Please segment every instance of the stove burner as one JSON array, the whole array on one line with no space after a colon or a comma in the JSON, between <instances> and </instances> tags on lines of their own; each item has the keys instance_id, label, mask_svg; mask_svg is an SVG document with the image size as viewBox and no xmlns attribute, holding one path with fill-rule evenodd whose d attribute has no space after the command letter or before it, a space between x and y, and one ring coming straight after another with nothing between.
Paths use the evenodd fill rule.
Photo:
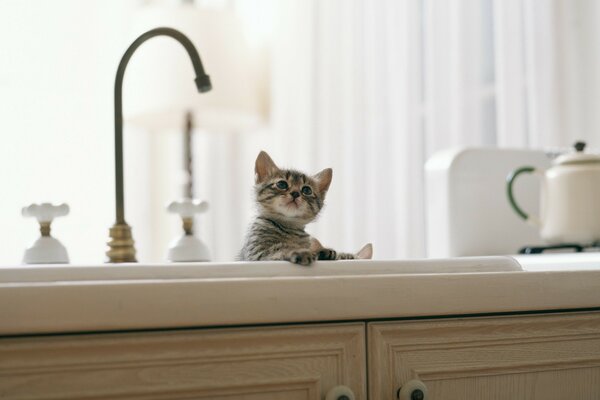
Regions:
<instances>
[{"instance_id":1,"label":"stove burner","mask_svg":"<svg viewBox=\"0 0 600 400\"><path fill-rule=\"evenodd\" d=\"M569 243L556 245L546 246L530 246L524 247L519 250L519 254L541 254L545 252L571 253L575 253L595 251L600 251L600 242L589 245L584 245L573 243Z\"/></svg>"}]
</instances>

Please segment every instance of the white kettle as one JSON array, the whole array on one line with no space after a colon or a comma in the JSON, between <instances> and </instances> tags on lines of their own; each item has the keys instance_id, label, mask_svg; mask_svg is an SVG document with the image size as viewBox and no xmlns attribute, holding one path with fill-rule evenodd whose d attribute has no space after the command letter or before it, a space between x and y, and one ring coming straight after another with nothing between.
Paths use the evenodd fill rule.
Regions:
<instances>
[{"instance_id":1,"label":"white kettle","mask_svg":"<svg viewBox=\"0 0 600 400\"><path fill-rule=\"evenodd\" d=\"M575 151L559 156L555 161L550 169L542 171L530 166L520 167L507 176L507 193L510 204L515 212L526 221L539 229L542 239L551 244L561 244L572 243L582 245L588 245L600 243L600 156L584 153L585 143L577 142L574 146ZM540 217L530 216L518 206L514 197L513 186L517 177L524 173L535 173L541 175Z\"/></svg>"}]
</instances>

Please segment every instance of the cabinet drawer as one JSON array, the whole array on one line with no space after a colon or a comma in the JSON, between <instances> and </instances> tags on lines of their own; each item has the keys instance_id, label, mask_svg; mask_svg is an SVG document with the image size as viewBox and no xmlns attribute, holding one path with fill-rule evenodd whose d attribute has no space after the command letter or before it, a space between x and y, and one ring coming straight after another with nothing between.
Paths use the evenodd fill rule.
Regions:
<instances>
[{"instance_id":1,"label":"cabinet drawer","mask_svg":"<svg viewBox=\"0 0 600 400\"><path fill-rule=\"evenodd\" d=\"M286 399L322 399L327 391L337 385L348 385L354 392L357 399L366 399L364 323L333 325L197 330L25 338L0 339L0 398L23 399Z\"/></svg>"},{"instance_id":2,"label":"cabinet drawer","mask_svg":"<svg viewBox=\"0 0 600 400\"><path fill-rule=\"evenodd\" d=\"M600 313L573 313L524 316L374 323L369 324L368 328L370 400L394 399L398 389L409 380L418 379L426 384L430 400L475 399L524 399L598 399L600 395Z\"/></svg>"}]
</instances>

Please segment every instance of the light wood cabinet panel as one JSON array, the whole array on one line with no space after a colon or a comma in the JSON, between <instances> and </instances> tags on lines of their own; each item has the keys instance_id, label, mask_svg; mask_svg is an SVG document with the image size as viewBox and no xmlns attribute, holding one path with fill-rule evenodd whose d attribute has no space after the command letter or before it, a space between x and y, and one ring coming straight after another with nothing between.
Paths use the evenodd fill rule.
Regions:
<instances>
[{"instance_id":1,"label":"light wood cabinet panel","mask_svg":"<svg viewBox=\"0 0 600 400\"><path fill-rule=\"evenodd\" d=\"M412 379L419 379L427 385L430 400L475 399L546 400L579 399L600 399L600 313L572 313L570 314L431 320L372 323L368 325L369 371L369 396L371 400L394 399L401 385Z\"/></svg>"},{"instance_id":2,"label":"light wood cabinet panel","mask_svg":"<svg viewBox=\"0 0 600 400\"><path fill-rule=\"evenodd\" d=\"M366 399L365 325L361 323L308 326L220 329L86 335L0 339L0 398L21 399L201 399L287 400L322 399L328 390L337 385L348 385L354 392L357 399Z\"/></svg>"}]
</instances>

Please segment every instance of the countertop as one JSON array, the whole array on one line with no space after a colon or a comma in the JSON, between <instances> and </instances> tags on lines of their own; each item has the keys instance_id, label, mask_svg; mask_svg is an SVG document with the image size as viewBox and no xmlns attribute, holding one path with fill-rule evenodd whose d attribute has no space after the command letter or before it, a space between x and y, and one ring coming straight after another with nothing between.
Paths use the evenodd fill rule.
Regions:
<instances>
[{"instance_id":1,"label":"countertop","mask_svg":"<svg viewBox=\"0 0 600 400\"><path fill-rule=\"evenodd\" d=\"M565 256L484 257L416 260L319 262L308 268L281 262L169 264L151 265L48 265L0 267L0 336L17 335L227 326L423 317L600 308L600 253Z\"/></svg>"}]
</instances>

